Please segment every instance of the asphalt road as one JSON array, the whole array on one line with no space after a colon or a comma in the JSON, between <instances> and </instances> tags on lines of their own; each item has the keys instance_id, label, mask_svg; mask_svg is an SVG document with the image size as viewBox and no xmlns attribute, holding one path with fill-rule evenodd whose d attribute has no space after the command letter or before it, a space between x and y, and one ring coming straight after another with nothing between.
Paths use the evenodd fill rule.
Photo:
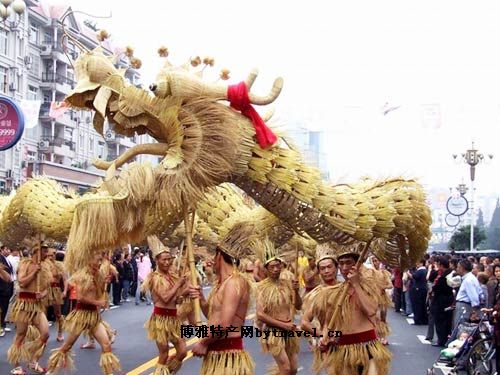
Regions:
<instances>
[{"instance_id":1,"label":"asphalt road","mask_svg":"<svg viewBox=\"0 0 500 375\"><path fill-rule=\"evenodd\" d=\"M115 353L120 359L124 372L130 375L151 375L157 353L155 344L147 340L143 326L152 310L152 306L146 306L144 303L136 307L132 301L124 304L118 308L105 312L103 316L119 333L113 347ZM388 318L392 329L392 334L389 338L390 343L389 348L393 354L390 375L421 375L426 374L426 369L432 366L439 353L439 349L421 341L417 335L425 335L427 327L411 325L407 319L389 310ZM100 350L83 350L78 347L86 341L81 337L74 348L76 369L76 374L95 375L101 374L98 364ZM271 356L262 353L257 339L246 338L245 346L252 356L256 364L256 374L265 374L268 366L274 364ZM11 368L6 359L6 353L14 335L12 331L0 339L0 375L7 375ZM308 349L304 340L299 358L299 374L311 374L312 355ZM188 355L188 359L184 363L180 375L197 375L202 360ZM55 348L59 345L55 340L55 327L51 327L51 336L45 354L40 363L45 366L51 348ZM247 325L252 325L252 321L248 321ZM190 344L195 340L189 340Z\"/></svg>"}]
</instances>

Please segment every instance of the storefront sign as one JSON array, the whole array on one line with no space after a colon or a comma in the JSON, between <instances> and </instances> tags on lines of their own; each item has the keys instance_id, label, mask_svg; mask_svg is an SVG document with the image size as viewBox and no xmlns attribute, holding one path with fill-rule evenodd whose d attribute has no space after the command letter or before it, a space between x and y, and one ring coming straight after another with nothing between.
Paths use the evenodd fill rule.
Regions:
<instances>
[{"instance_id":1,"label":"storefront sign","mask_svg":"<svg viewBox=\"0 0 500 375\"><path fill-rule=\"evenodd\" d=\"M6 97L0 96L0 152L11 148L20 140L24 130L24 116L19 106L12 100Z\"/></svg>"}]
</instances>

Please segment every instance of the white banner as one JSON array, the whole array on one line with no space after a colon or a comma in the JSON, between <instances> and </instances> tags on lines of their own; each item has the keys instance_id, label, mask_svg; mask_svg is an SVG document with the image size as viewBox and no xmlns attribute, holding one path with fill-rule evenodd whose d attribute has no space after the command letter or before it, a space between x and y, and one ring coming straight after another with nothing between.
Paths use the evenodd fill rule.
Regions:
<instances>
[{"instance_id":1,"label":"white banner","mask_svg":"<svg viewBox=\"0 0 500 375\"><path fill-rule=\"evenodd\" d=\"M40 112L41 100L32 100L22 99L20 105L24 115L25 121L25 129L29 129L33 128L38 125L39 113Z\"/></svg>"}]
</instances>

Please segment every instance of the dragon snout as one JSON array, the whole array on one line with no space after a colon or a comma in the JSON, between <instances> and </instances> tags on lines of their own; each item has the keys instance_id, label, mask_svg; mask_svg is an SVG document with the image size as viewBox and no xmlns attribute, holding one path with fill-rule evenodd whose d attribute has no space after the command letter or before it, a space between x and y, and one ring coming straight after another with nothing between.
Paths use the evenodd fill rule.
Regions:
<instances>
[{"instance_id":1,"label":"dragon snout","mask_svg":"<svg viewBox=\"0 0 500 375\"><path fill-rule=\"evenodd\" d=\"M157 84L154 83L150 85L149 88L152 92L155 92L157 88Z\"/></svg>"}]
</instances>

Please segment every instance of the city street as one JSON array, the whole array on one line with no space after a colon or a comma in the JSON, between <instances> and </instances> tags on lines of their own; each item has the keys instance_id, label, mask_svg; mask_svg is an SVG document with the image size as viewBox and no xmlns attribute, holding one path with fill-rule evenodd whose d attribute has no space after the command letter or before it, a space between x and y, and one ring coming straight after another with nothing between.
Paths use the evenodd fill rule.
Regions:
<instances>
[{"instance_id":1,"label":"city street","mask_svg":"<svg viewBox=\"0 0 500 375\"><path fill-rule=\"evenodd\" d=\"M151 375L157 353L155 344L147 340L145 331L142 327L153 308L144 304L136 307L133 302L128 302L119 307L104 313L104 318L119 332L114 346L114 351L120 358L124 372L130 375ZM389 319L393 333L389 338L390 344L389 348L394 355L390 375L422 375L432 364L437 357L439 349L421 341L427 331L427 326L416 326L410 325L411 320L389 310ZM100 349L83 350L78 347L84 342L84 338L80 338L74 349L75 354L76 374L86 374L97 375L101 373L98 365ZM258 340L254 339L245 339L245 346L252 356L256 364L256 374L264 374L268 368L273 362L271 356L262 354ZM13 337L13 332L8 332L5 337L0 338L0 352L3 353L0 362L0 375L8 374L10 367L6 360L6 353ZM303 341L299 361L299 373L306 374L311 374L312 355L307 349L307 343ZM198 374L202 359L193 358L189 353L180 373L188 375ZM40 364L45 365L51 349L58 346L55 337L55 327L51 327L51 335L47 349ZM197 340L191 339L188 344L193 344ZM246 323L251 325L250 321Z\"/></svg>"}]
</instances>

